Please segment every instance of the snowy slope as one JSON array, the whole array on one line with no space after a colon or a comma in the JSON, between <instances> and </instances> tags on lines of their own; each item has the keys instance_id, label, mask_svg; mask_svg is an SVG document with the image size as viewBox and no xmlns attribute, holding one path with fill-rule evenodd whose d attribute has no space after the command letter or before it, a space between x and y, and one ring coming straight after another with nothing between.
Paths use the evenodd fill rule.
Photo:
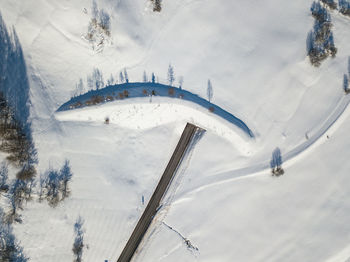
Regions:
<instances>
[{"instance_id":1,"label":"snowy slope","mask_svg":"<svg viewBox=\"0 0 350 262\"><path fill-rule=\"evenodd\" d=\"M111 38L101 52L94 51L85 39L90 18L91 1L17 0L0 0L0 10L7 27L14 26L23 49L29 77L33 134L39 157L38 171L44 172L50 165L58 169L66 158L70 159L74 174L70 197L54 209L45 203L29 202L23 213L23 223L14 225L16 235L33 261L72 261L73 225L79 214L85 219L86 248L83 255L84 261L116 260L144 207L141 203L142 194L148 200L173 151L187 119L198 121L200 113L181 101L176 105L163 98L149 103L123 101L123 107L113 103L55 115L55 111L74 94L76 83L82 78L87 92L86 78L95 67L101 70L106 80L112 73L115 79L125 67L128 71L130 81L141 82L143 71L156 74L160 82L165 83L169 62L174 66L176 77L184 76L184 88L205 98L207 79L212 80L214 91L213 102L243 120L256 136L254 140L247 140L233 129L206 115L201 120L209 129L195 147L176 184L155 222L135 261L345 261L350 257L348 220L350 216L348 166L349 101L342 89L343 75L347 70L350 19L342 16L335 11L331 12L335 41L338 51L336 58L327 60L318 68L312 67L306 57L306 37L314 22L309 11L312 1L306 0L284 1L270 0L225 1L195 0L163 1L162 13L153 13L147 0L101 0L96 3L111 14ZM272 179L268 166L272 150L278 145L288 160L284 166L286 175ZM117 118L107 126L103 122L107 112L121 110L123 118ZM199 250L188 250L180 235L167 227L164 222L192 242Z\"/></svg>"}]
</instances>

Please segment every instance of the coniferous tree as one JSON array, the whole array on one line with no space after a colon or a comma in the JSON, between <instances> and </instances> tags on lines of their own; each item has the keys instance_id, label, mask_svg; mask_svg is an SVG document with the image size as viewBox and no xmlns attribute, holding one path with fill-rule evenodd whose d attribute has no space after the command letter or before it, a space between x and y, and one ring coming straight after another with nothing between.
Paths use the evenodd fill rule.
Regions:
<instances>
[{"instance_id":1,"label":"coniferous tree","mask_svg":"<svg viewBox=\"0 0 350 262\"><path fill-rule=\"evenodd\" d=\"M59 178L61 182L62 186L62 193L63 197L65 197L67 196L68 188L68 183L71 179L73 175L71 171L70 165L68 160L65 160L65 162L62 168L61 167Z\"/></svg>"}]
</instances>

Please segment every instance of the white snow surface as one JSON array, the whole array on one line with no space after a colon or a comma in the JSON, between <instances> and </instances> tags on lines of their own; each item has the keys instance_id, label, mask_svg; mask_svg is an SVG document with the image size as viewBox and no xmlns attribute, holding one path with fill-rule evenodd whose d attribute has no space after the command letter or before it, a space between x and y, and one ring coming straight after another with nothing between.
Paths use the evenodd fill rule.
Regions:
<instances>
[{"instance_id":1,"label":"white snow surface","mask_svg":"<svg viewBox=\"0 0 350 262\"><path fill-rule=\"evenodd\" d=\"M89 43L84 40L90 17L91 1L20 0L0 0L0 11L8 27L14 26L24 51L30 83L32 129L39 158L38 171L43 172L50 167L58 168L69 158L74 175L70 185L71 196L54 209L44 202L31 201L22 212L23 223L14 225L15 233L28 256L35 262L64 262L73 260L72 246L74 238L73 225L79 214L84 218L85 242L83 262L116 261L145 207L141 202L142 194L147 203L174 150L186 122L191 121L208 130L185 159L152 225L133 261L311 261L344 262L350 259L350 176L349 147L350 117L348 105L350 99L342 90L343 74L347 72L347 64L350 53L350 19L332 10L333 30L338 53L334 59L328 58L318 69L311 66L306 55L306 36L314 24L310 12L311 0L277 1L183 0L163 1L162 13L153 13L148 0L98 0L97 5L111 14L111 39L100 52L94 52ZM185 101L170 102L167 98L125 100L55 114L56 109L71 97L80 78L84 80L86 92L86 77L95 67L102 70L105 80L112 74L117 78L120 71L127 68L130 81L141 81L143 72L155 73L160 82L165 82L169 62L174 66L176 77L184 76L183 88L205 97L208 78L213 83L214 103L237 116L252 130L257 138L249 140L232 126ZM272 177L269 168L271 153L278 146L287 161L282 164L286 174L278 178ZM188 249L182 237L165 225L171 227L189 240L199 251ZM110 125L103 124L106 116L111 117Z\"/></svg>"}]
</instances>

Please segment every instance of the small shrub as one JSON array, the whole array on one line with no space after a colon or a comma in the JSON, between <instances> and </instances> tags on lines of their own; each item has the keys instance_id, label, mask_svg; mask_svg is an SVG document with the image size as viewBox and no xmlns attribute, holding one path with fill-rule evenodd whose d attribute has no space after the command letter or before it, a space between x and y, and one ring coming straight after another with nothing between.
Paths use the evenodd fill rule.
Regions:
<instances>
[{"instance_id":1,"label":"small shrub","mask_svg":"<svg viewBox=\"0 0 350 262\"><path fill-rule=\"evenodd\" d=\"M170 88L168 89L168 93L170 96L174 96L175 92L174 88Z\"/></svg>"},{"instance_id":2,"label":"small shrub","mask_svg":"<svg viewBox=\"0 0 350 262\"><path fill-rule=\"evenodd\" d=\"M73 108L81 107L82 105L83 104L79 101L77 101L73 106L75 107Z\"/></svg>"},{"instance_id":3,"label":"small shrub","mask_svg":"<svg viewBox=\"0 0 350 262\"><path fill-rule=\"evenodd\" d=\"M113 96L108 95L106 98L106 101L113 101L114 100Z\"/></svg>"},{"instance_id":4,"label":"small shrub","mask_svg":"<svg viewBox=\"0 0 350 262\"><path fill-rule=\"evenodd\" d=\"M210 106L212 107L209 107L209 111L212 112L214 112L214 107Z\"/></svg>"},{"instance_id":5,"label":"small shrub","mask_svg":"<svg viewBox=\"0 0 350 262\"><path fill-rule=\"evenodd\" d=\"M148 91L146 89L142 89L144 90L142 91L144 95L148 96L146 95L148 95Z\"/></svg>"},{"instance_id":6,"label":"small shrub","mask_svg":"<svg viewBox=\"0 0 350 262\"><path fill-rule=\"evenodd\" d=\"M104 97L103 96L95 95L96 96L92 96L91 101L93 105L99 104L100 103L104 101Z\"/></svg>"},{"instance_id":7,"label":"small shrub","mask_svg":"<svg viewBox=\"0 0 350 262\"><path fill-rule=\"evenodd\" d=\"M129 96L129 91L128 90L124 90L123 93L126 98Z\"/></svg>"},{"instance_id":8,"label":"small shrub","mask_svg":"<svg viewBox=\"0 0 350 262\"><path fill-rule=\"evenodd\" d=\"M120 99L124 99L124 94L122 93L120 93L118 94Z\"/></svg>"}]
</instances>

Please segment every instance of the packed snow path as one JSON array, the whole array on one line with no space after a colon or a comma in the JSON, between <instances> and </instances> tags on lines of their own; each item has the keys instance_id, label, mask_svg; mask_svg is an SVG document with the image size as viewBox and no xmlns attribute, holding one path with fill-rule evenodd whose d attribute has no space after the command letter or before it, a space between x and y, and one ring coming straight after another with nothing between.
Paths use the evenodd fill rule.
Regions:
<instances>
[{"instance_id":1,"label":"packed snow path","mask_svg":"<svg viewBox=\"0 0 350 262\"><path fill-rule=\"evenodd\" d=\"M189 123L188 122L185 128L174 152L159 182L146 208L136 226L131 236L121 254L117 262L126 262L130 261L138 247L141 241L152 221L159 207L160 202L163 197L173 178L176 172L178 167L182 160L187 149L195 135L195 133L199 131L198 127Z\"/></svg>"},{"instance_id":2,"label":"packed snow path","mask_svg":"<svg viewBox=\"0 0 350 262\"><path fill-rule=\"evenodd\" d=\"M155 83L147 82L145 83L128 83L108 86L102 89L96 90L92 90L84 94L72 98L67 102L58 108L57 112L75 109L108 102L133 98L141 98L150 97L150 99L155 96L174 98L182 99L199 105L205 108L212 113L222 118L238 127L251 138L255 137L253 133L243 121L216 105L188 91L176 87Z\"/></svg>"}]
</instances>

